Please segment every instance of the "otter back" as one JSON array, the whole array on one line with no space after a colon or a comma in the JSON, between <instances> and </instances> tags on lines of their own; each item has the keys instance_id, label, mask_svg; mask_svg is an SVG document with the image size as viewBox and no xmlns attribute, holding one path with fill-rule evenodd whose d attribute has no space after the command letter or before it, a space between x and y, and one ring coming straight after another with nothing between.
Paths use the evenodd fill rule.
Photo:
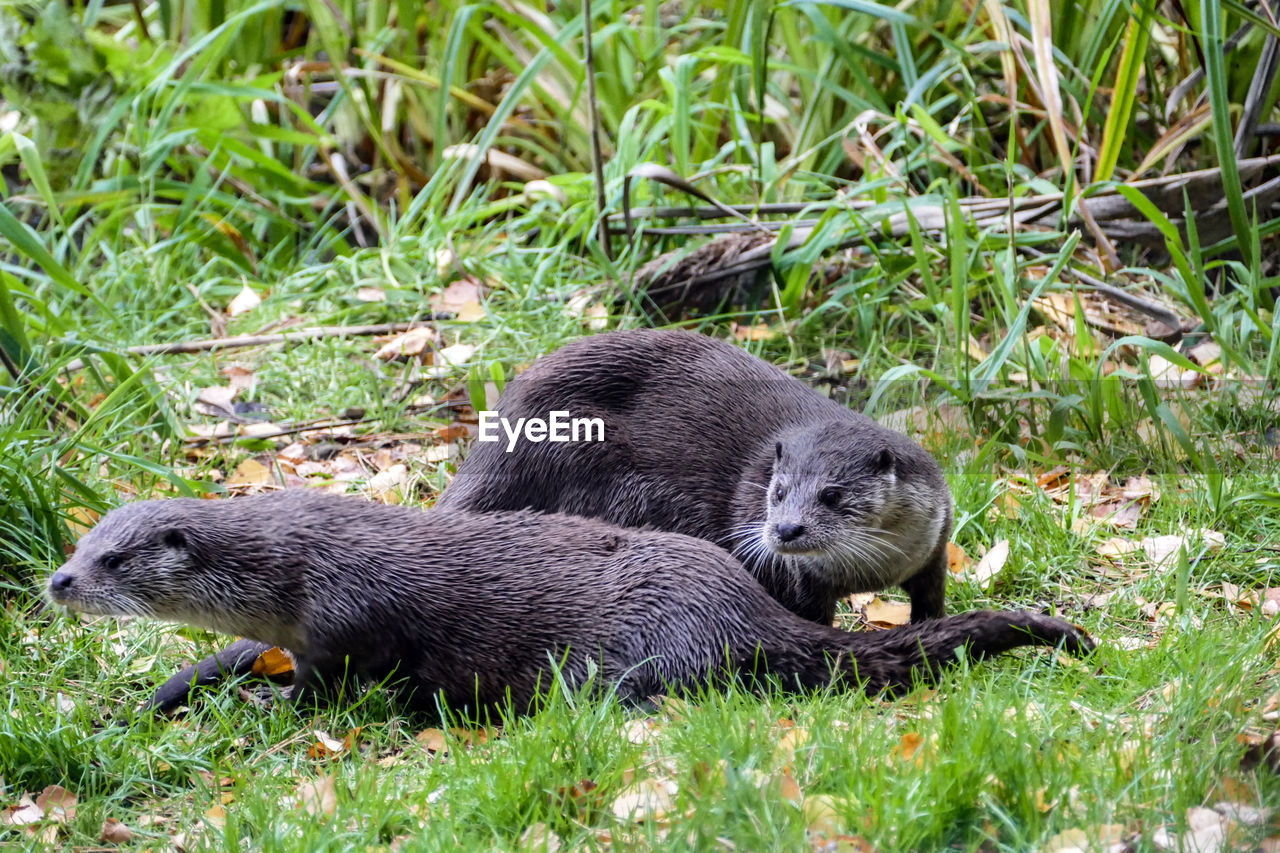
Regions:
<instances>
[{"instance_id":1,"label":"otter back","mask_svg":"<svg viewBox=\"0 0 1280 853\"><path fill-rule=\"evenodd\" d=\"M110 512L82 539L72 559L48 582L53 601L91 613L142 615L239 633L258 644L282 645L296 658L296 693L338 683L347 674L400 680L415 702L433 708L438 695L454 709L490 709L510 700L518 712L530 708L554 659L571 685L584 684L593 671L628 700L726 677L775 676L784 687L801 689L832 682L873 692L933 677L964 647L979 657L1022 645L1062 643L1076 652L1091 647L1088 638L1065 622L1031 613L973 613L883 632L852 634L802 620L776 603L729 554L701 540L674 534L626 529L587 519L529 513L427 512L302 491L217 501L176 499L133 503ZM230 667L241 672L253 663L242 642ZM185 682L170 682L169 700L185 699Z\"/></svg>"},{"instance_id":2,"label":"otter back","mask_svg":"<svg viewBox=\"0 0 1280 853\"><path fill-rule=\"evenodd\" d=\"M572 418L597 418L604 423L604 442L499 441L475 443L437 504L442 508L485 512L528 509L593 517L629 527L648 527L695 536L729 549L749 567L773 597L804 618L830 624L839 597L900 584L911 596L913 621L943 614L951 502L946 482L932 457L908 438L818 394L802 382L730 344L687 332L641 330L608 333L576 341L538 360L507 386L498 404L498 415L510 424L560 411Z\"/></svg>"}]
</instances>

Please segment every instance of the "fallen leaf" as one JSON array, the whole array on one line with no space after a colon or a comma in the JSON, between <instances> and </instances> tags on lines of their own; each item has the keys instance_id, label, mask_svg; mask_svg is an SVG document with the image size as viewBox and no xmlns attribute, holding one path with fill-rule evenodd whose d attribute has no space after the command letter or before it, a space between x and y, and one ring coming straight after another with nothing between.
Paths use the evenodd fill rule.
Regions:
<instances>
[{"instance_id":1,"label":"fallen leaf","mask_svg":"<svg viewBox=\"0 0 1280 853\"><path fill-rule=\"evenodd\" d=\"M950 541L946 544L947 550L948 567L950 572L956 574L962 573L968 569L972 562L963 549L955 543Z\"/></svg>"},{"instance_id":2,"label":"fallen leaf","mask_svg":"<svg viewBox=\"0 0 1280 853\"><path fill-rule=\"evenodd\" d=\"M802 803L802 810L808 831L817 834L832 836L842 833L846 828L844 820L841 815L847 805L845 801L826 794L807 796Z\"/></svg>"},{"instance_id":3,"label":"fallen leaf","mask_svg":"<svg viewBox=\"0 0 1280 853\"><path fill-rule=\"evenodd\" d=\"M864 610L866 621L876 625L890 628L907 624L910 620L912 606L908 603L886 602L877 596L867 604Z\"/></svg>"},{"instance_id":4,"label":"fallen leaf","mask_svg":"<svg viewBox=\"0 0 1280 853\"><path fill-rule=\"evenodd\" d=\"M563 843L559 836L550 830L546 823L538 822L529 826L521 836L518 849L533 851L537 853L557 853L561 848Z\"/></svg>"},{"instance_id":5,"label":"fallen leaf","mask_svg":"<svg viewBox=\"0 0 1280 853\"><path fill-rule=\"evenodd\" d=\"M745 342L767 340L773 337L775 333L767 324L762 322L748 326L741 325L730 322L730 331L736 339Z\"/></svg>"},{"instance_id":6,"label":"fallen leaf","mask_svg":"<svg viewBox=\"0 0 1280 853\"><path fill-rule=\"evenodd\" d=\"M799 804L803 798L803 793L798 782L788 770L785 768L772 779L772 787L774 794L781 799L788 802Z\"/></svg>"},{"instance_id":7,"label":"fallen leaf","mask_svg":"<svg viewBox=\"0 0 1280 853\"><path fill-rule=\"evenodd\" d=\"M1145 538L1139 544L1148 560L1159 568L1171 564L1180 550L1185 549L1191 558L1201 546L1210 551L1220 550L1225 544L1225 537L1216 531L1201 529L1194 529L1182 534L1171 534Z\"/></svg>"},{"instance_id":8,"label":"fallen leaf","mask_svg":"<svg viewBox=\"0 0 1280 853\"><path fill-rule=\"evenodd\" d=\"M980 588L987 589L995 576L1004 566L1008 559L1010 546L1008 539L1002 539L993 545L967 576L970 581L978 584Z\"/></svg>"},{"instance_id":9,"label":"fallen leaf","mask_svg":"<svg viewBox=\"0 0 1280 853\"><path fill-rule=\"evenodd\" d=\"M382 288L369 286L358 287L356 293L356 297L358 301L370 303L378 303L385 302L387 298L385 291Z\"/></svg>"},{"instance_id":10,"label":"fallen leaf","mask_svg":"<svg viewBox=\"0 0 1280 853\"><path fill-rule=\"evenodd\" d=\"M314 780L300 784L297 789L299 807L311 815L318 817L332 816L336 808L336 793L333 776L322 776Z\"/></svg>"},{"instance_id":11,"label":"fallen leaf","mask_svg":"<svg viewBox=\"0 0 1280 853\"><path fill-rule=\"evenodd\" d=\"M295 670L294 661L288 653L279 647L273 647L261 653L253 665L252 673L255 677L277 679L292 675Z\"/></svg>"},{"instance_id":12,"label":"fallen leaf","mask_svg":"<svg viewBox=\"0 0 1280 853\"><path fill-rule=\"evenodd\" d=\"M794 764L797 750L809 741L809 733L804 727L791 725L778 741L774 749L774 758L776 762L788 767Z\"/></svg>"},{"instance_id":13,"label":"fallen leaf","mask_svg":"<svg viewBox=\"0 0 1280 853\"><path fill-rule=\"evenodd\" d=\"M435 342L436 336L434 329L426 326L419 326L397 335L382 346L375 352L375 357L382 360L405 359L419 356Z\"/></svg>"},{"instance_id":14,"label":"fallen leaf","mask_svg":"<svg viewBox=\"0 0 1280 853\"><path fill-rule=\"evenodd\" d=\"M893 749L893 756L904 762L910 762L917 754L925 743L924 737L917 732L905 732L901 738L898 745Z\"/></svg>"},{"instance_id":15,"label":"fallen leaf","mask_svg":"<svg viewBox=\"0 0 1280 853\"><path fill-rule=\"evenodd\" d=\"M445 733L441 730L436 728L429 728L419 732L414 739L429 752L441 754L447 753L447 741Z\"/></svg>"},{"instance_id":16,"label":"fallen leaf","mask_svg":"<svg viewBox=\"0 0 1280 853\"><path fill-rule=\"evenodd\" d=\"M345 744L322 730L312 730L316 740L308 750L308 757L314 759L322 759L339 757L346 753L347 749Z\"/></svg>"},{"instance_id":17,"label":"fallen leaf","mask_svg":"<svg viewBox=\"0 0 1280 853\"><path fill-rule=\"evenodd\" d=\"M673 789L674 783L666 783L650 778L646 778L634 783L626 788L615 800L612 807L612 812L619 820L641 821L649 819L658 819L671 812L674 807Z\"/></svg>"},{"instance_id":18,"label":"fallen leaf","mask_svg":"<svg viewBox=\"0 0 1280 853\"><path fill-rule=\"evenodd\" d=\"M115 844L121 844L129 842L132 838L132 832L127 825L115 818L107 818L104 822L99 838L99 842Z\"/></svg>"},{"instance_id":19,"label":"fallen leaf","mask_svg":"<svg viewBox=\"0 0 1280 853\"><path fill-rule=\"evenodd\" d=\"M210 414L217 416L235 416L233 402L240 389L229 386L215 386L202 389L198 392L195 402L213 410Z\"/></svg>"},{"instance_id":20,"label":"fallen leaf","mask_svg":"<svg viewBox=\"0 0 1280 853\"><path fill-rule=\"evenodd\" d=\"M261 298L245 283L239 293L231 301L228 305L226 311L229 316L236 317L252 311L261 304Z\"/></svg>"},{"instance_id":21,"label":"fallen leaf","mask_svg":"<svg viewBox=\"0 0 1280 853\"><path fill-rule=\"evenodd\" d=\"M449 284L440 294L431 296L428 303L433 311L453 314L456 321L463 322L473 322L486 317L486 312L481 303L483 289L479 280L471 276L466 276Z\"/></svg>"},{"instance_id":22,"label":"fallen leaf","mask_svg":"<svg viewBox=\"0 0 1280 853\"><path fill-rule=\"evenodd\" d=\"M395 505L400 503L408 485L408 467L402 463L396 463L369 479L366 485L368 491L382 503Z\"/></svg>"},{"instance_id":23,"label":"fallen leaf","mask_svg":"<svg viewBox=\"0 0 1280 853\"><path fill-rule=\"evenodd\" d=\"M247 458L239 464L226 481L228 486L264 486L274 483L274 475L272 469L253 458Z\"/></svg>"},{"instance_id":24,"label":"fallen leaf","mask_svg":"<svg viewBox=\"0 0 1280 853\"><path fill-rule=\"evenodd\" d=\"M221 829L225 827L226 814L226 810L224 806L220 804L215 804L206 811L204 815L205 819L208 823L216 828Z\"/></svg>"},{"instance_id":25,"label":"fallen leaf","mask_svg":"<svg viewBox=\"0 0 1280 853\"><path fill-rule=\"evenodd\" d=\"M47 818L62 822L75 818L77 801L76 796L57 784L47 786L35 799L35 803L45 814Z\"/></svg>"},{"instance_id":26,"label":"fallen leaf","mask_svg":"<svg viewBox=\"0 0 1280 853\"><path fill-rule=\"evenodd\" d=\"M230 388L250 392L256 385L256 372L237 365L229 365L223 368L218 372L227 378Z\"/></svg>"}]
</instances>

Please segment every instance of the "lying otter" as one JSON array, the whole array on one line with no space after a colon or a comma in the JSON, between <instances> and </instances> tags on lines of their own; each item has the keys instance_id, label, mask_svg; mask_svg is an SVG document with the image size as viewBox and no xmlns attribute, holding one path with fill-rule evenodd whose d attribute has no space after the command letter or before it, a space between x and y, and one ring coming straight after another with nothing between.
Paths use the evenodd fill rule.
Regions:
<instances>
[{"instance_id":1,"label":"lying otter","mask_svg":"<svg viewBox=\"0 0 1280 853\"><path fill-rule=\"evenodd\" d=\"M910 596L913 622L943 615L952 509L948 486L934 458L909 439L821 395L802 382L732 345L688 332L641 330L608 333L576 341L539 360L508 385L498 403L498 415L513 426L521 418L549 419L551 411L603 421L604 442L556 442L521 439L476 443L436 505L441 508L487 512L526 509L592 517L629 527L648 527L695 536L731 550L757 577L772 596L801 617L830 625L840 597L900 585Z\"/></svg>"},{"instance_id":2,"label":"lying otter","mask_svg":"<svg viewBox=\"0 0 1280 853\"><path fill-rule=\"evenodd\" d=\"M569 685L582 685L593 670L626 701L733 676L749 682L769 674L790 690L832 683L873 693L936 677L961 648L980 658L1024 645L1059 645L1079 654L1093 647L1087 636L1064 621L1028 612L974 612L883 632L852 634L801 619L774 601L728 553L706 542L681 535L620 528L596 520L531 513L474 514L449 511L423 511L297 490L255 497L216 501L177 499L136 502L111 511L82 539L73 557L49 579L52 600L87 613L147 616L200 626L283 647L296 659L295 699L353 676L399 679L412 704L433 709L438 695L454 710L494 709L509 699L515 711L527 711L546 685L549 663L560 662ZM153 705L166 709L186 699L189 683L172 679ZM244 673L253 663L251 655L226 660L232 672Z\"/></svg>"}]
</instances>

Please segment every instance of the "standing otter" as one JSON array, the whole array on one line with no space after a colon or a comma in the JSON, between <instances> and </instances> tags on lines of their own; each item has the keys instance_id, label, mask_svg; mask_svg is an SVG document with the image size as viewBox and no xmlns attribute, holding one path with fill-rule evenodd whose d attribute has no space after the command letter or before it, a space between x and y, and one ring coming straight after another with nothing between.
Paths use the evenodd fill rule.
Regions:
<instances>
[{"instance_id":1,"label":"standing otter","mask_svg":"<svg viewBox=\"0 0 1280 853\"><path fill-rule=\"evenodd\" d=\"M629 527L648 527L695 536L732 550L781 604L806 619L831 625L839 598L898 584L910 595L913 622L943 615L952 509L948 486L934 458L906 437L817 393L809 386L733 345L688 332L640 330L608 333L576 341L540 359L508 385L498 403L498 415L512 426L521 418L550 418L551 411L603 421L604 441L560 443L522 439L476 443L436 506L483 512L526 509L592 517Z\"/></svg>"},{"instance_id":2,"label":"standing otter","mask_svg":"<svg viewBox=\"0 0 1280 853\"><path fill-rule=\"evenodd\" d=\"M884 632L849 633L803 620L774 602L730 554L706 542L681 535L620 528L594 520L532 513L475 514L411 509L298 490L263 496L217 501L176 499L135 502L111 511L82 539L73 557L48 582L53 601L88 613L150 616L243 635L252 641L283 646L296 660L295 697L340 682L345 675L402 679L415 706L433 707L438 693L452 709L475 712L500 706L509 697L515 711L526 711L548 682L548 663L558 661L569 684L580 685L595 671L629 701L725 675L754 678L773 674L785 688L804 689L832 682L873 693L936 677L962 647L977 658L1025 645L1058 645L1078 654L1093 647L1088 637L1064 621L1032 613L975 612Z\"/></svg>"}]
</instances>

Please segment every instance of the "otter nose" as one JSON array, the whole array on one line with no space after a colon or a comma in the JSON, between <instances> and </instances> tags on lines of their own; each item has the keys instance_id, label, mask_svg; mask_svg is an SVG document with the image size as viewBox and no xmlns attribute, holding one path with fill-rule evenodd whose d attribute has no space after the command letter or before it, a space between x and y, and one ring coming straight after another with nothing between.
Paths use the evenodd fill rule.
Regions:
<instances>
[{"instance_id":1,"label":"otter nose","mask_svg":"<svg viewBox=\"0 0 1280 853\"><path fill-rule=\"evenodd\" d=\"M775 531L779 539L783 542L791 542L803 535L805 531L805 527L801 524L789 523L781 523L775 526Z\"/></svg>"},{"instance_id":2,"label":"otter nose","mask_svg":"<svg viewBox=\"0 0 1280 853\"><path fill-rule=\"evenodd\" d=\"M73 576L70 572L57 571L52 577L50 581L50 590L59 591L65 590L71 586L73 582Z\"/></svg>"}]
</instances>

